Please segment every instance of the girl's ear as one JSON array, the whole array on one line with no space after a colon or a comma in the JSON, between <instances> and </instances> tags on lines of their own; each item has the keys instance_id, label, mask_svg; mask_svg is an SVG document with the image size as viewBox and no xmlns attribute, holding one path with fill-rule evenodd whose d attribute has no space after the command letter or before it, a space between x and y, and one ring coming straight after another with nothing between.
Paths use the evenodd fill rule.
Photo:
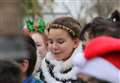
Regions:
<instances>
[{"instance_id":1,"label":"girl's ear","mask_svg":"<svg viewBox=\"0 0 120 83\"><path fill-rule=\"evenodd\" d=\"M75 38L74 40L75 48L79 45L80 39L79 38Z\"/></svg>"},{"instance_id":2,"label":"girl's ear","mask_svg":"<svg viewBox=\"0 0 120 83\"><path fill-rule=\"evenodd\" d=\"M90 32L85 32L84 36L85 40L85 41L89 41L91 37L89 33Z\"/></svg>"},{"instance_id":3,"label":"girl's ear","mask_svg":"<svg viewBox=\"0 0 120 83\"><path fill-rule=\"evenodd\" d=\"M29 66L29 61L26 59L24 59L20 64L20 66L22 73L26 74L27 71Z\"/></svg>"}]
</instances>

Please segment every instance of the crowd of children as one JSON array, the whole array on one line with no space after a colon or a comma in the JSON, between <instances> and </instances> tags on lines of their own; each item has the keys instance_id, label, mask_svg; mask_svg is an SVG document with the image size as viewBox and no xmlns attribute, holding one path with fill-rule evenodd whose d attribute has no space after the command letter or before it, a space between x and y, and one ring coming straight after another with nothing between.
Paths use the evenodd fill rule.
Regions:
<instances>
[{"instance_id":1,"label":"crowd of children","mask_svg":"<svg viewBox=\"0 0 120 83\"><path fill-rule=\"evenodd\" d=\"M46 25L41 17L37 16L37 15L32 18L26 18L25 21L25 25L22 31L21 35L14 37L10 40L9 38L4 38L1 42L0 40L0 44L2 47L0 49L0 83L120 83L120 28L120 14L117 10L110 15L112 16L108 18L102 17L98 17L94 18L91 22L87 24L82 28L80 25L79 21L78 21L72 17L68 16L65 16L57 18L53 21ZM7 45L5 44L3 40L4 40L8 41ZM9 45L10 49L5 51L5 50Z\"/></svg>"}]
</instances>

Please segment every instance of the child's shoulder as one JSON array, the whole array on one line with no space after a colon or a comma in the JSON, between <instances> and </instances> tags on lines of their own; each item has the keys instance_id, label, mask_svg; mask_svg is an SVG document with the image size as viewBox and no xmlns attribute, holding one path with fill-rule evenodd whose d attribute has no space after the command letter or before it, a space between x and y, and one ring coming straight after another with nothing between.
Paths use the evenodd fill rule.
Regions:
<instances>
[{"instance_id":1,"label":"child's shoulder","mask_svg":"<svg viewBox=\"0 0 120 83\"><path fill-rule=\"evenodd\" d=\"M41 79L33 78L34 79L34 83L44 83Z\"/></svg>"},{"instance_id":2,"label":"child's shoulder","mask_svg":"<svg viewBox=\"0 0 120 83\"><path fill-rule=\"evenodd\" d=\"M35 83L43 83L43 81L41 80L35 79Z\"/></svg>"}]
</instances>

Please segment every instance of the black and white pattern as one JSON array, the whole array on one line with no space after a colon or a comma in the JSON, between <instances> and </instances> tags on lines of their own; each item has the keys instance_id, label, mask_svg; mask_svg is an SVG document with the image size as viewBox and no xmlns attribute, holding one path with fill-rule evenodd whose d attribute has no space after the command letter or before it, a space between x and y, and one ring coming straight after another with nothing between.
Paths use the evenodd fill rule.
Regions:
<instances>
[{"instance_id":1,"label":"black and white pattern","mask_svg":"<svg viewBox=\"0 0 120 83\"><path fill-rule=\"evenodd\" d=\"M78 71L77 68L74 67L72 63L72 58L73 58L72 56L75 56L73 55L77 53L73 53L73 54L69 59L65 61L58 61L53 57L54 55L50 52L48 52L46 56L42 62L41 64L41 68L40 79L44 80L46 83L81 83L81 81L77 79L77 75ZM79 51L80 53L80 50Z\"/></svg>"}]
</instances>

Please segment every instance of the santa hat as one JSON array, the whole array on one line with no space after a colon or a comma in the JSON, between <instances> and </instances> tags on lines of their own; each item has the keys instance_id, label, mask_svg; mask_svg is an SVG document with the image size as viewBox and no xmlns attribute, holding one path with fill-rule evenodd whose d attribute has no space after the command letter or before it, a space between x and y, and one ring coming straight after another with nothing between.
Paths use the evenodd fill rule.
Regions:
<instances>
[{"instance_id":1,"label":"santa hat","mask_svg":"<svg viewBox=\"0 0 120 83\"><path fill-rule=\"evenodd\" d=\"M118 39L106 36L102 36L95 38L88 43L85 48L83 53L80 53L79 50L79 45L78 47L75 51L73 59L73 64L77 67L78 67L80 73L89 74L87 75L93 76L100 79L112 82L113 83L120 83L120 70L119 72L120 68L120 39Z\"/></svg>"}]
</instances>

